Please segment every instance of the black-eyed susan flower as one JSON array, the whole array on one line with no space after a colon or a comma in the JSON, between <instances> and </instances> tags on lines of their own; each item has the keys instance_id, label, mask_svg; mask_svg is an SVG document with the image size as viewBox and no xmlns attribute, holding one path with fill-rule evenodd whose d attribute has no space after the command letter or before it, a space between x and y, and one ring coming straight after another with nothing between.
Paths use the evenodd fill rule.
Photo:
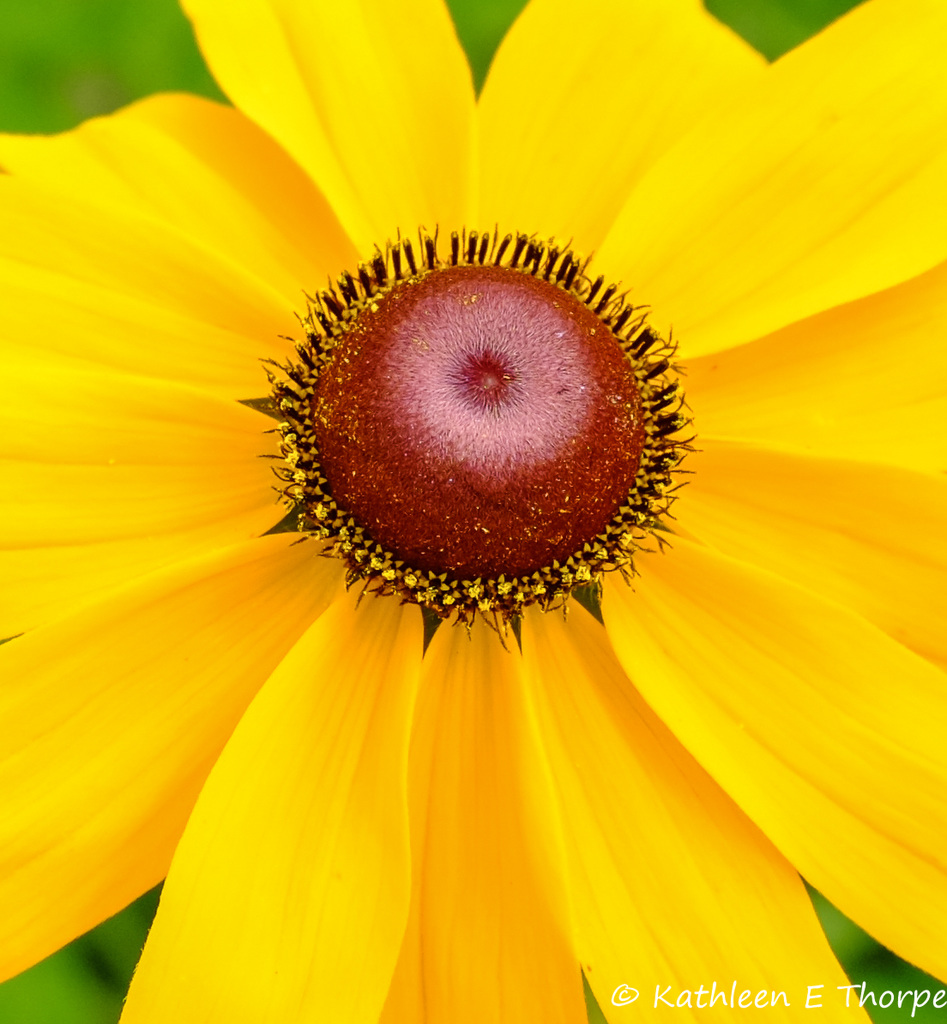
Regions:
<instances>
[{"instance_id":1,"label":"black-eyed susan flower","mask_svg":"<svg viewBox=\"0 0 947 1024\"><path fill-rule=\"evenodd\" d=\"M533 0L502 45L478 102L446 11L437 1L187 0L205 55L236 109L185 96L159 96L55 138L0 139L3 473L0 761L3 968L19 971L169 876L125 1011L126 1023L583 1021L583 974L613 1022L666 1007L733 1011L745 993L792 1019L814 998L830 1020L844 1014L845 979L823 939L798 873L891 948L931 972L947 975L944 794L945 330L947 323L947 9L937 0L872 0L771 67L688 0L614 0L578 12L564 0Z\"/></svg>"}]
</instances>

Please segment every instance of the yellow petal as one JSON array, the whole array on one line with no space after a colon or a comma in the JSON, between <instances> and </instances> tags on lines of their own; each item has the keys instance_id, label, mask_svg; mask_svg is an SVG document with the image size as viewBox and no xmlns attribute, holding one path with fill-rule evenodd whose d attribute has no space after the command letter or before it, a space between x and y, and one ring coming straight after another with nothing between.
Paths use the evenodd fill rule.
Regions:
<instances>
[{"instance_id":1,"label":"yellow petal","mask_svg":"<svg viewBox=\"0 0 947 1024\"><path fill-rule=\"evenodd\" d=\"M68 610L74 602L87 603L136 575L203 550L260 536L285 514L275 500L271 463L261 456L275 452L270 419L245 407L181 385L102 370L48 365L27 356L6 367L0 381L0 524L0 559L6 582L0 601L0 637L12 635Z\"/></svg>"},{"instance_id":2,"label":"yellow petal","mask_svg":"<svg viewBox=\"0 0 947 1024\"><path fill-rule=\"evenodd\" d=\"M0 591L0 638L14 635L90 602L139 575L206 550L260 536L285 514L275 499L271 462L262 457L277 452L270 419L231 400L227 401L185 385L42 357L26 350L0 372L0 572L5 584Z\"/></svg>"},{"instance_id":3,"label":"yellow petal","mask_svg":"<svg viewBox=\"0 0 947 1024\"><path fill-rule=\"evenodd\" d=\"M492 632L480 624L469 639L462 628L441 627L425 658L411 751L411 819L414 880L411 920L382 1023L399 1024L423 1020L431 1024L514 1024L525 1020L550 1024L586 1024L580 969L572 944L552 795L523 691L519 653L505 652Z\"/></svg>"},{"instance_id":4,"label":"yellow petal","mask_svg":"<svg viewBox=\"0 0 947 1024\"><path fill-rule=\"evenodd\" d=\"M27 353L5 365L0 385L0 454L8 460L77 466L160 466L170 464L200 466L219 464L245 475L246 480L264 480L269 474L260 470L259 456L277 450L270 432L275 421L237 402L224 400L187 385L106 370L50 363Z\"/></svg>"},{"instance_id":5,"label":"yellow petal","mask_svg":"<svg viewBox=\"0 0 947 1024\"><path fill-rule=\"evenodd\" d=\"M568 879L576 921L576 942L585 974L602 1007L611 1010L612 998L632 997L619 986L628 985L640 992L637 1000L612 1013L646 1012L674 1002L688 989L695 1020L711 1002L721 1011L748 989L754 998L764 989L767 1012L794 1021L805 1007L808 985L820 983L827 1019L849 1019L834 986L848 983L824 938L800 878L781 855L671 735L630 684L610 648L604 629L579 608L565 621L557 614L530 613L523 627L525 676L554 778L568 850Z\"/></svg>"},{"instance_id":6,"label":"yellow petal","mask_svg":"<svg viewBox=\"0 0 947 1024\"><path fill-rule=\"evenodd\" d=\"M765 447L939 472L947 469L947 345L947 262L927 273L891 289L810 318L744 346L693 360L688 366L687 393L702 441L709 437L750 442Z\"/></svg>"},{"instance_id":7,"label":"yellow petal","mask_svg":"<svg viewBox=\"0 0 947 1024\"><path fill-rule=\"evenodd\" d=\"M937 0L877 0L860 6L769 68L746 96L709 117L652 167L623 209L598 258L601 271L631 283L637 300L653 305L655 323L662 329L673 327L688 357L735 346L821 311L909 279L942 261L947 253L947 205L943 201L943 184L947 177L947 77L943 73L943 53L947 43L947 8Z\"/></svg>"},{"instance_id":8,"label":"yellow petal","mask_svg":"<svg viewBox=\"0 0 947 1024\"><path fill-rule=\"evenodd\" d=\"M256 514L214 521L197 529L145 536L127 540L0 550L0 577L5 582L0 597L0 640L17 635L98 602L115 590L124 587L141 576L216 548L225 543L236 542L258 536L261 531L253 528Z\"/></svg>"},{"instance_id":9,"label":"yellow petal","mask_svg":"<svg viewBox=\"0 0 947 1024\"><path fill-rule=\"evenodd\" d=\"M130 991L123 1023L304 1024L317 1021L376 1022L387 990L408 913L411 868L408 839L406 767L410 721L420 661L420 618L415 608L402 608L393 600L367 598L357 611L350 597L334 605L285 658L248 710L208 779L175 856L155 922Z\"/></svg>"},{"instance_id":10,"label":"yellow petal","mask_svg":"<svg viewBox=\"0 0 947 1024\"><path fill-rule=\"evenodd\" d=\"M272 524L282 516L279 507L264 498L259 479L249 474L244 477L230 465L219 467L195 464L90 466L45 464L34 462L5 462L0 479L0 506L6 543L19 547L42 546L53 540L63 544L91 543L189 530L215 523L222 523L220 541L227 543L229 533L264 532L253 528Z\"/></svg>"},{"instance_id":11,"label":"yellow petal","mask_svg":"<svg viewBox=\"0 0 947 1024\"><path fill-rule=\"evenodd\" d=\"M29 350L54 353L193 384L235 398L257 397L267 391L260 358L286 358L289 346L279 336L299 333L291 298L236 264L153 219L139 216L127 209L85 203L10 175L0 177L0 354ZM303 308L304 299L300 292L295 308Z\"/></svg>"},{"instance_id":12,"label":"yellow petal","mask_svg":"<svg viewBox=\"0 0 947 1024\"><path fill-rule=\"evenodd\" d=\"M479 212L483 223L571 239L579 251L589 253L600 245L632 187L663 152L734 87L751 83L764 63L760 56L708 13L698 0L604 0L578 12L571 0L532 0L508 34L497 52L478 105L480 160Z\"/></svg>"},{"instance_id":13,"label":"yellow petal","mask_svg":"<svg viewBox=\"0 0 947 1024\"><path fill-rule=\"evenodd\" d=\"M857 615L771 574L676 538L670 553L641 557L635 589L609 577L603 607L608 632L620 662L646 700L679 739L808 880L885 945L937 976L947 975L947 874L943 838L947 831L943 795L947 772L945 675Z\"/></svg>"},{"instance_id":14,"label":"yellow petal","mask_svg":"<svg viewBox=\"0 0 947 1024\"><path fill-rule=\"evenodd\" d=\"M345 3L312 3L307 0L186 0L185 5L211 69L233 102L290 152L323 191L350 237L364 255L398 230L411 235L419 224L460 226L466 219L474 93L469 70L445 5L434 0L410 0L394 5L384 0L349 0Z\"/></svg>"},{"instance_id":15,"label":"yellow petal","mask_svg":"<svg viewBox=\"0 0 947 1024\"><path fill-rule=\"evenodd\" d=\"M321 287L327 276L355 263L355 253L327 204L296 164L261 130L235 110L194 96L164 95L146 99L112 115L88 121L75 130L56 136L0 136L0 164L10 173L47 186L72 197L129 210L176 227L182 235L235 262L298 305L302 289Z\"/></svg>"},{"instance_id":16,"label":"yellow petal","mask_svg":"<svg viewBox=\"0 0 947 1024\"><path fill-rule=\"evenodd\" d=\"M293 545L293 537L269 537L209 555L154 575L84 612L0 646L0 751L0 786L5 802L0 827L0 903L3 907L0 969L6 977L26 967L127 904L162 877L204 778L258 686L340 587L338 564L319 557L314 545Z\"/></svg>"},{"instance_id":17,"label":"yellow petal","mask_svg":"<svg viewBox=\"0 0 947 1024\"><path fill-rule=\"evenodd\" d=\"M924 474L884 467L799 457L725 443L702 441L702 451L687 462L696 473L674 507L675 517L688 532L705 543L741 561L762 567L863 615L899 641L929 658L947 662L947 488L944 475Z\"/></svg>"}]
</instances>

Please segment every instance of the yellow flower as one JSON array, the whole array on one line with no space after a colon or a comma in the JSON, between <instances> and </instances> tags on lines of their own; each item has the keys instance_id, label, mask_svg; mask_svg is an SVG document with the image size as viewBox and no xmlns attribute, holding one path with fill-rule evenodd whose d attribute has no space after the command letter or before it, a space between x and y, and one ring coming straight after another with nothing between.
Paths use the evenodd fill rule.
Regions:
<instances>
[{"instance_id":1,"label":"yellow flower","mask_svg":"<svg viewBox=\"0 0 947 1024\"><path fill-rule=\"evenodd\" d=\"M186 96L157 97L58 137L0 139L2 242L3 591L0 653L2 961L8 974L26 967L170 875L123 1017L126 1023L584 1021L582 971L613 1022L651 1011L653 997L698 1000L697 990L784 994L795 1018L813 985L827 1020L844 1014L844 977L823 939L797 871L899 955L946 977L944 609L947 328L947 8L938 0L872 0L770 67L690 0L533 0L502 45L478 103L446 10L434 0L308 3L297 0L186 0L206 57L237 110ZM440 628L422 661L418 608L343 592L343 563L273 527L272 422L240 402L267 394L259 359L291 360L303 297L401 232L495 225L595 251L594 271L630 285L657 332L677 338L697 439L665 552L635 555L635 584L605 574L601 625L574 603L568 618L526 607L520 655L483 628Z\"/></svg>"}]
</instances>

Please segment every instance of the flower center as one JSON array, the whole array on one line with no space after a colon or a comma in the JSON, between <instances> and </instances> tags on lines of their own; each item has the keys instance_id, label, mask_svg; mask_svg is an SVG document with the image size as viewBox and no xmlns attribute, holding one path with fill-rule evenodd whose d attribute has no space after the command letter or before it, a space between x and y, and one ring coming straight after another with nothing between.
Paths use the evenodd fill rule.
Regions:
<instances>
[{"instance_id":1,"label":"flower center","mask_svg":"<svg viewBox=\"0 0 947 1024\"><path fill-rule=\"evenodd\" d=\"M595 583L604 569L630 569L632 555L667 510L670 475L684 445L673 436L684 425L678 384L669 379L668 347L645 325L643 316L599 280L591 282L573 253L520 237L470 234L452 235L450 257L441 259L434 240L421 233L421 260L408 240L400 240L315 299L306 320L307 341L296 345L302 362L284 367L285 380L274 379L274 395L283 416L284 494L300 510L300 529L324 538L349 565L350 579L366 579L372 589L418 603L442 618L457 612L465 622L479 611L506 622L534 600L552 608L577 587Z\"/></svg>"},{"instance_id":2,"label":"flower center","mask_svg":"<svg viewBox=\"0 0 947 1024\"><path fill-rule=\"evenodd\" d=\"M481 417L490 412L499 417L505 407L523 396L523 388L518 386L521 378L517 372L513 361L493 348L485 347L466 352L451 369L449 382L454 393L464 399L470 410Z\"/></svg>"},{"instance_id":3,"label":"flower center","mask_svg":"<svg viewBox=\"0 0 947 1024\"><path fill-rule=\"evenodd\" d=\"M333 497L400 559L420 569L465 578L530 574L555 560L562 561L603 530L635 481L644 439L641 403L634 374L622 351L590 309L554 285L508 268L465 266L437 270L416 281L399 283L359 316L340 341L320 376L312 402L316 441Z\"/></svg>"}]
</instances>

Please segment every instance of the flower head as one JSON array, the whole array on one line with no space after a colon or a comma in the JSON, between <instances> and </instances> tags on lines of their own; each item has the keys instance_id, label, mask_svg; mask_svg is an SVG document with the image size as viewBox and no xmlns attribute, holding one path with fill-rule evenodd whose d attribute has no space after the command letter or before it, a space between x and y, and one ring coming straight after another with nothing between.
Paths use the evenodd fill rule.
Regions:
<instances>
[{"instance_id":1,"label":"flower head","mask_svg":"<svg viewBox=\"0 0 947 1024\"><path fill-rule=\"evenodd\" d=\"M159 96L55 138L0 138L0 183L6 593L1 646L3 964L16 972L169 876L123 1019L134 1022L584 1021L583 977L616 1021L627 993L711 988L783 992L793 1015L812 984L845 985L806 897L799 873L888 946L933 973L947 974L943 722L945 287L947 280L945 9L935 0L872 0L770 67L690 0L615 0L578 19L566 0L533 0L502 45L479 100L445 8L436 0L320 4L289 0L186 0L203 50L235 110L187 96Z\"/></svg>"}]
</instances>

